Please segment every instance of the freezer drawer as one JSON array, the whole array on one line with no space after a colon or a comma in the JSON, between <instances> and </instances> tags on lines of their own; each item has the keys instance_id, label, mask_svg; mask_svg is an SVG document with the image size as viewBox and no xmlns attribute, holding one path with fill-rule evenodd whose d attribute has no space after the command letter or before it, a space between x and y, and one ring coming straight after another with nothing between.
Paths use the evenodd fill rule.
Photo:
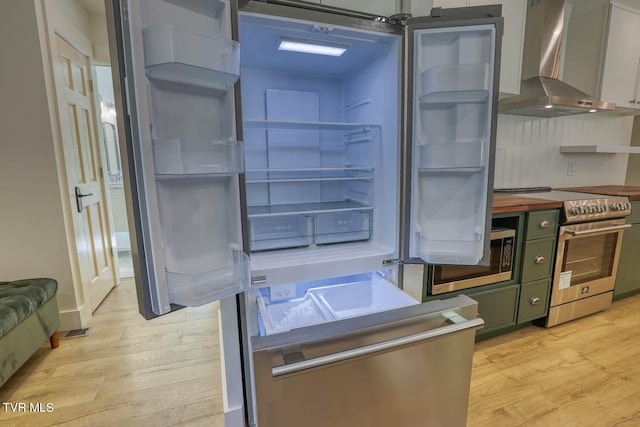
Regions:
<instances>
[{"instance_id":1,"label":"freezer drawer","mask_svg":"<svg viewBox=\"0 0 640 427\"><path fill-rule=\"evenodd\" d=\"M267 337L252 338L258 421L259 427L316 427L368 427L385 426L421 427L426 425L465 426L466 420L475 331L482 326L483 320L477 317L477 303L464 295L444 301L436 301L368 316L341 320Z\"/></svg>"}]
</instances>

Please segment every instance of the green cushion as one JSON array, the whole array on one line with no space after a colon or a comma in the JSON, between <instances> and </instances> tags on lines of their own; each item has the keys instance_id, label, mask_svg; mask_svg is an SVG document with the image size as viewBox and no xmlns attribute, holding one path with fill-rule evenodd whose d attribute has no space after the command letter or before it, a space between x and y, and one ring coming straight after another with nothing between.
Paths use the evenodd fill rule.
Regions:
<instances>
[{"instance_id":1,"label":"green cushion","mask_svg":"<svg viewBox=\"0 0 640 427\"><path fill-rule=\"evenodd\" d=\"M0 336L2 336L12 329L57 293L57 283L55 280L46 278L37 278L35 279L28 279L9 282L0 282Z\"/></svg>"}]
</instances>

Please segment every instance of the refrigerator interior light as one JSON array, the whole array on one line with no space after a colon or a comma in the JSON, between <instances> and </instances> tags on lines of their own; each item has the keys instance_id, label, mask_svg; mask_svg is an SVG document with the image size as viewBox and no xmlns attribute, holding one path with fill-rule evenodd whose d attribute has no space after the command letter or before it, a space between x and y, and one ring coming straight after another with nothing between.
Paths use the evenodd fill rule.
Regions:
<instances>
[{"instance_id":1,"label":"refrigerator interior light","mask_svg":"<svg viewBox=\"0 0 640 427\"><path fill-rule=\"evenodd\" d=\"M340 56L352 46L345 43L340 43L308 39L286 36L280 36L278 50L282 50L332 56Z\"/></svg>"}]
</instances>

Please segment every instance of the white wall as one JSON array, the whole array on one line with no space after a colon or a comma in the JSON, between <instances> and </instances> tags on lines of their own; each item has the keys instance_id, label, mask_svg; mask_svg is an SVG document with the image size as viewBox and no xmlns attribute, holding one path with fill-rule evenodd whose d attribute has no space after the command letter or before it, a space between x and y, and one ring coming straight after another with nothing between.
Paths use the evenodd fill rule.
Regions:
<instances>
[{"instance_id":1,"label":"white wall","mask_svg":"<svg viewBox=\"0 0 640 427\"><path fill-rule=\"evenodd\" d=\"M5 1L0 3L0 39L5 40L0 45L0 56L3 60L0 66L0 174L0 280L9 280L33 277L51 277L58 281L60 288L58 297L61 310L75 305L75 299L69 252L66 236L62 205L69 202L61 197L46 88L40 41L35 1L31 0Z\"/></svg>"},{"instance_id":2,"label":"white wall","mask_svg":"<svg viewBox=\"0 0 640 427\"><path fill-rule=\"evenodd\" d=\"M604 144L629 146L633 124L633 117L593 114L586 114L548 119L501 114L498 118L496 161L494 188L543 186L558 187L615 184L625 184L628 155L624 154L560 154L559 145L577 145Z\"/></svg>"}]
</instances>

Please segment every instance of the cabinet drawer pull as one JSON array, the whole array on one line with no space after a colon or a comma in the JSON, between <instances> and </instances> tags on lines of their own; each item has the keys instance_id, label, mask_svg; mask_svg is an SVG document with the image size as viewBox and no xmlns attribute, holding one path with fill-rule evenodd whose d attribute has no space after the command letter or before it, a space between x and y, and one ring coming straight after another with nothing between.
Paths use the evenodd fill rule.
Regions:
<instances>
[{"instance_id":1,"label":"cabinet drawer pull","mask_svg":"<svg viewBox=\"0 0 640 427\"><path fill-rule=\"evenodd\" d=\"M538 226L540 227L538 228L549 228L550 224L551 223L547 220L544 220L540 222Z\"/></svg>"},{"instance_id":2,"label":"cabinet drawer pull","mask_svg":"<svg viewBox=\"0 0 640 427\"><path fill-rule=\"evenodd\" d=\"M537 305L541 303L542 302L541 298L537 297L531 297L529 301L531 305Z\"/></svg>"},{"instance_id":3,"label":"cabinet drawer pull","mask_svg":"<svg viewBox=\"0 0 640 427\"><path fill-rule=\"evenodd\" d=\"M537 264L541 264L544 263L545 259L544 256L537 256L534 258L534 262Z\"/></svg>"}]
</instances>

